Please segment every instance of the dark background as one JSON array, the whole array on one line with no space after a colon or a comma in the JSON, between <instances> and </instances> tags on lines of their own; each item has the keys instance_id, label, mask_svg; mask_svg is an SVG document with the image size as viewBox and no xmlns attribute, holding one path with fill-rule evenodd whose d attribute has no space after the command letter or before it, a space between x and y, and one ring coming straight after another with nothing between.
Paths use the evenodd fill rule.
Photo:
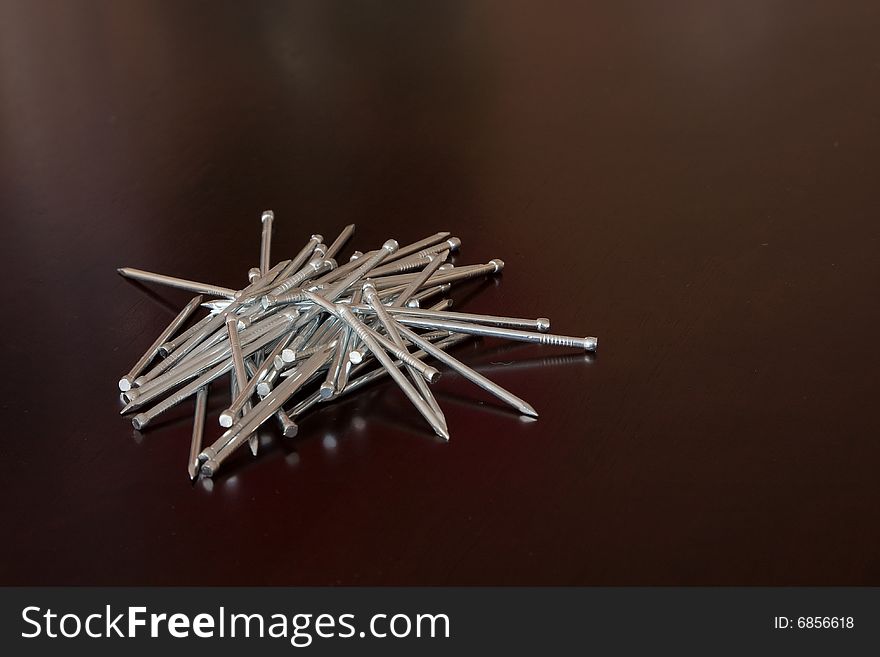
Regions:
<instances>
[{"instance_id":1,"label":"dark background","mask_svg":"<svg viewBox=\"0 0 880 657\"><path fill-rule=\"evenodd\" d=\"M303 2L291 3L1 1L0 9L0 254L5 274L0 459L0 584L880 584L878 367L880 11L878 2ZM532 403L542 417L526 422L450 373L435 387L453 435L449 445L436 440L399 391L386 383L308 415L293 441L268 428L258 460L243 453L211 483L189 484L185 468L191 428L191 402L141 436L120 416L116 382L191 295L123 280L113 270L125 264L239 288L258 259L261 210L276 211L275 255L290 258L314 231L332 239L347 222L359 225L351 248L372 249L391 236L405 244L442 229L462 237L461 264L504 258L504 276L455 290L457 309L552 318L555 332L600 337L595 360L564 350L483 341L459 348L458 355ZM226 400L219 391L210 404L216 416Z\"/></svg>"}]
</instances>

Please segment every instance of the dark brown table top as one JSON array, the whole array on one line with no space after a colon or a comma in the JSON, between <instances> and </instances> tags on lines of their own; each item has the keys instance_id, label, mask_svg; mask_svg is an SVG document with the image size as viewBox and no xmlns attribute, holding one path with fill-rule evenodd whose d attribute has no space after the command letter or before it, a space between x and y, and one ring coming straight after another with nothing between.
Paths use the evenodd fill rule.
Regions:
<instances>
[{"instance_id":1,"label":"dark brown table top","mask_svg":"<svg viewBox=\"0 0 880 657\"><path fill-rule=\"evenodd\" d=\"M877 2L434 3L72 3L17 1L0 3L0 209L6 297L3 333L0 584L880 584L878 357L880 62ZM564 350L483 341L458 349L459 356L534 404L542 417L526 422L450 373L435 387L453 436L443 445L388 382L308 415L293 441L267 430L259 459L243 454L209 486L186 477L192 403L141 436L120 416L115 382L191 295L129 283L114 272L127 265L238 287L258 257L261 210L276 211L275 254L290 257L314 231L331 238L349 221L359 226L353 246L369 250L391 236L405 243L444 229L462 238L461 264L505 259L503 276L455 290L457 309L552 318L556 332L600 337L596 360Z\"/></svg>"}]
</instances>

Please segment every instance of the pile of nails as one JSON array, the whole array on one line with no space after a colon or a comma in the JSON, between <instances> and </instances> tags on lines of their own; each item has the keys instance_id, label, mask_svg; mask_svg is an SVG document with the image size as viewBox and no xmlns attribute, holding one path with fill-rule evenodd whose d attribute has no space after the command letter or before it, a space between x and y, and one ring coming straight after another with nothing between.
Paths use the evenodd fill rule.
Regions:
<instances>
[{"instance_id":1,"label":"pile of nails","mask_svg":"<svg viewBox=\"0 0 880 657\"><path fill-rule=\"evenodd\" d=\"M294 258L270 265L274 213L263 212L259 268L248 271L249 285L239 290L128 268L117 270L125 277L199 293L167 327L119 383L125 405L122 414L138 411L131 423L141 431L157 417L191 396L195 396L194 428L188 463L188 475L212 477L226 458L246 442L256 456L258 427L275 417L285 437L297 435L296 419L313 406L351 393L384 376L390 376L439 437L450 439L445 418L429 387L441 374L427 359L440 363L524 414L538 416L532 406L449 355L446 350L471 336L486 336L595 351L598 339L553 335L547 318L528 319L448 311L452 300L442 298L454 283L498 273L504 265L500 259L472 266L455 266L447 261L451 252L458 251L460 240L443 231L403 247L391 238L378 249L364 253L357 251L341 266L335 258L354 232L354 225L347 226L329 247L321 235L313 235ZM231 404L218 418L225 432L209 446L202 447L209 385L230 372ZM208 315L181 331L200 306L208 309ZM205 302L202 295L216 297Z\"/></svg>"}]
</instances>

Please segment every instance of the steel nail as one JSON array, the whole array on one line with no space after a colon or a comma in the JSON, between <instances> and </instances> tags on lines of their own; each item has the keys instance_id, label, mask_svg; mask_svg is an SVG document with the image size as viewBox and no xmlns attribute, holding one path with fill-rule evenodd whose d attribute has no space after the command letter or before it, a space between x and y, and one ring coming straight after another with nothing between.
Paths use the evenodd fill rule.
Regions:
<instances>
[{"instance_id":1,"label":"steel nail","mask_svg":"<svg viewBox=\"0 0 880 657\"><path fill-rule=\"evenodd\" d=\"M123 392L130 390L133 382L149 363L160 351L161 346L184 324L201 303L203 297L200 295L193 298L161 333L154 342L135 364L130 371L119 380L118 387Z\"/></svg>"},{"instance_id":2,"label":"steel nail","mask_svg":"<svg viewBox=\"0 0 880 657\"><path fill-rule=\"evenodd\" d=\"M260 271L263 276L270 270L272 228L274 219L274 214L271 210L263 211L261 218L262 228L260 255Z\"/></svg>"},{"instance_id":3,"label":"steel nail","mask_svg":"<svg viewBox=\"0 0 880 657\"><path fill-rule=\"evenodd\" d=\"M198 390L196 397L193 428L188 465L188 473L192 481L196 478L199 470L198 454L200 454L203 437L207 406L208 386L204 386Z\"/></svg>"},{"instance_id":4,"label":"steel nail","mask_svg":"<svg viewBox=\"0 0 880 657\"><path fill-rule=\"evenodd\" d=\"M118 273L125 277L144 282L149 282L185 290L197 293L232 298L235 296L236 291L228 288L170 276L155 273L129 267L117 268Z\"/></svg>"}]
</instances>

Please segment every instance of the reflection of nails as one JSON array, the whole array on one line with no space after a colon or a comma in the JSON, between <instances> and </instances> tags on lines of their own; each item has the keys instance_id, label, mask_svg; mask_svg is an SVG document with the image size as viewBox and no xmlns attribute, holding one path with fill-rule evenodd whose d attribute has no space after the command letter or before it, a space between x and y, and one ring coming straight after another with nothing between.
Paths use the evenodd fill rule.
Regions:
<instances>
[{"instance_id":1,"label":"reflection of nails","mask_svg":"<svg viewBox=\"0 0 880 657\"><path fill-rule=\"evenodd\" d=\"M541 367L556 366L572 364L592 364L597 357L589 352L574 354L569 354L551 357L526 359L503 362L491 361L472 364L474 368L480 372L510 372L526 370Z\"/></svg>"}]
</instances>

